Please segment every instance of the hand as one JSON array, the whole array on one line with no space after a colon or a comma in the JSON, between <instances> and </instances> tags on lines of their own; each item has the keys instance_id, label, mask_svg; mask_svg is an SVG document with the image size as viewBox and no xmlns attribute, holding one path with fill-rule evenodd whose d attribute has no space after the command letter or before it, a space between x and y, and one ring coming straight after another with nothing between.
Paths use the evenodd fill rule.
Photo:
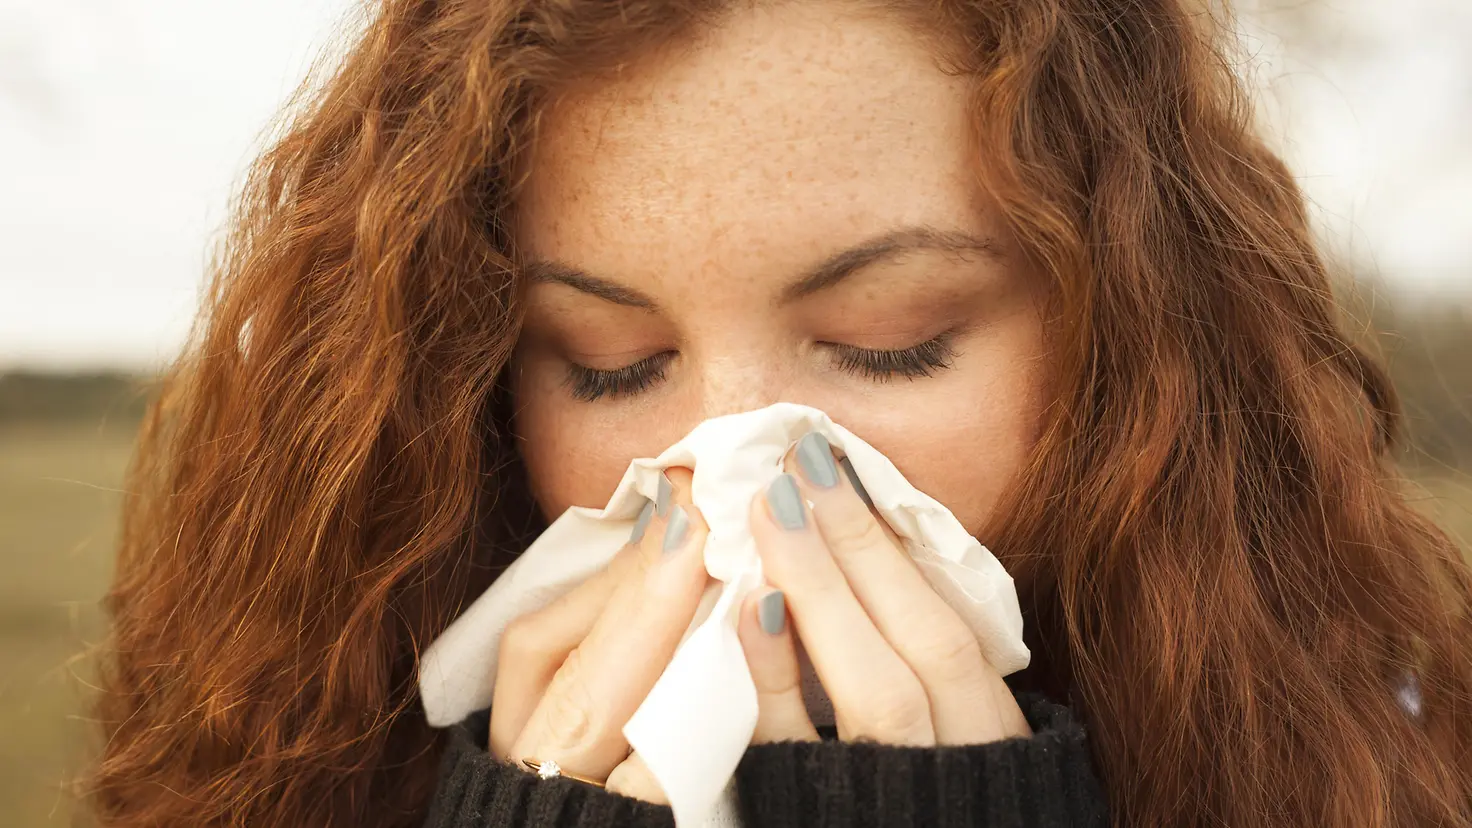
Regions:
<instances>
[{"instance_id":1,"label":"hand","mask_svg":"<svg viewBox=\"0 0 1472 828\"><path fill-rule=\"evenodd\" d=\"M621 730L661 675L691 622L708 579L701 554L708 528L689 497L691 473L675 467L665 473L671 485L663 492L659 508L648 505L629 542L610 566L546 607L512 622L502 638L491 715L489 742L492 753L519 767L524 758L557 762L565 773L605 782L609 791L665 805L666 796L624 738Z\"/></svg>"},{"instance_id":2,"label":"hand","mask_svg":"<svg viewBox=\"0 0 1472 828\"><path fill-rule=\"evenodd\" d=\"M974 636L958 615L935 593L887 525L875 515L857 491L848 470L836 464L827 439L811 433L800 441L785 464L787 472L753 501L750 521L770 588L756 591L743 609L739 632L758 692L759 716L753 743L818 739L803 700L793 633L800 639L833 706L840 740L914 746L982 744L1032 732L1000 674L986 661Z\"/></svg>"}]
</instances>

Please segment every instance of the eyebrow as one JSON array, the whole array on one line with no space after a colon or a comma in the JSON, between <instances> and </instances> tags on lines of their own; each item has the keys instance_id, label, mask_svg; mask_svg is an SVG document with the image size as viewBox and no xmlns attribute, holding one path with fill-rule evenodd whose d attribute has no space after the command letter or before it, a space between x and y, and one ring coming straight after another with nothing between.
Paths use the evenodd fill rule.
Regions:
<instances>
[{"instance_id":1,"label":"eyebrow","mask_svg":"<svg viewBox=\"0 0 1472 828\"><path fill-rule=\"evenodd\" d=\"M999 254L994 240L955 230L945 230L923 225L915 225L896 229L873 237L837 253L810 269L783 289L779 303L786 304L836 286L853 274L881 262L897 260L905 254L920 251L937 251L956 255L979 253L995 257ZM654 300L641 292L612 281L596 277L575 267L554 261L534 261L524 265L523 274L530 282L562 284L610 303L655 311L659 307Z\"/></svg>"}]
</instances>

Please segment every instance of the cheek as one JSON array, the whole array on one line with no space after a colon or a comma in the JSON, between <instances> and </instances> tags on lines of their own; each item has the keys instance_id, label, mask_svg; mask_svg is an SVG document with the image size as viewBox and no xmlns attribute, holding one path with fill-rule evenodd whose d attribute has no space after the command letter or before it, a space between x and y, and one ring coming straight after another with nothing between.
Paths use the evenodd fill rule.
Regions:
<instances>
[{"instance_id":1,"label":"cheek","mask_svg":"<svg viewBox=\"0 0 1472 828\"><path fill-rule=\"evenodd\" d=\"M1031 320L1015 327L1005 339L992 343L995 347L971 364L957 367L958 375L944 388L922 393L917 385L912 403L904 406L856 405L840 414L834 410L834 417L891 459L913 485L948 507L967 530L978 537L993 520L999 503L1011 490L1038 442L1048 398L1049 374L1040 325Z\"/></svg>"},{"instance_id":2,"label":"cheek","mask_svg":"<svg viewBox=\"0 0 1472 828\"><path fill-rule=\"evenodd\" d=\"M567 406L533 396L519 398L525 401L519 408L514 425L534 497L548 520L554 519L571 506L602 506L620 478L632 454L618 443L620 435L599 434L595 424L587 422Z\"/></svg>"},{"instance_id":3,"label":"cheek","mask_svg":"<svg viewBox=\"0 0 1472 828\"><path fill-rule=\"evenodd\" d=\"M977 534L991 521L998 502L1008 492L1036 444L1041 416L1040 392L1031 382L1010 383L1007 395L952 396L949 406L910 407L903 415L884 414L871 423L859 412L854 412L849 428L891 459L912 484L947 507L970 533Z\"/></svg>"},{"instance_id":4,"label":"cheek","mask_svg":"<svg viewBox=\"0 0 1472 828\"><path fill-rule=\"evenodd\" d=\"M571 398L563 388L547 381L548 369L527 365L517 366L512 391L516 403L513 427L535 500L548 520L554 519L571 506L602 507L613 492L632 458L655 455L684 435L674 418L660 416L654 405L622 410L615 414L603 406L585 404ZM524 381L525 377L536 377L536 381Z\"/></svg>"}]
</instances>

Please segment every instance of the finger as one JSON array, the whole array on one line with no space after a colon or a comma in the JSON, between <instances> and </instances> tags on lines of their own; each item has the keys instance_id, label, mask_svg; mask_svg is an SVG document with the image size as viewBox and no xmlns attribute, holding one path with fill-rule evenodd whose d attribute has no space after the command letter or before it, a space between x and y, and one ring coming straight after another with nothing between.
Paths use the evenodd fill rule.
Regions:
<instances>
[{"instance_id":1,"label":"finger","mask_svg":"<svg viewBox=\"0 0 1472 828\"><path fill-rule=\"evenodd\" d=\"M749 519L767 580L785 594L788 611L822 684L833 702L841 739L870 738L883 743L926 746L935 743L925 690L907 665L883 637L855 597L817 529L792 475L783 473L753 503Z\"/></svg>"},{"instance_id":2,"label":"finger","mask_svg":"<svg viewBox=\"0 0 1472 828\"><path fill-rule=\"evenodd\" d=\"M619 584L635 566L636 543L655 506L651 500L641 513L630 543L619 551L609 565L544 608L515 619L502 634L497 657L497 676L491 710L489 744L494 756L508 751L567 655L585 638Z\"/></svg>"},{"instance_id":3,"label":"finger","mask_svg":"<svg viewBox=\"0 0 1472 828\"><path fill-rule=\"evenodd\" d=\"M701 553L708 527L689 499L690 472L671 470L671 504L662 518L656 513L637 549L638 572L619 585L585 639L569 653L515 743L515 755L555 760L568 772L591 778L604 778L629 752L621 730L667 665L696 611L707 578Z\"/></svg>"},{"instance_id":4,"label":"finger","mask_svg":"<svg viewBox=\"0 0 1472 828\"><path fill-rule=\"evenodd\" d=\"M802 497L812 504L812 512L820 534L856 598L883 636L924 685L939 744L978 744L1010 736L1025 721L997 671L985 660L974 634L957 613L937 594L895 536L856 491L851 480L837 464L826 437L814 431L800 439L785 463L796 475Z\"/></svg>"},{"instance_id":5,"label":"finger","mask_svg":"<svg viewBox=\"0 0 1472 828\"><path fill-rule=\"evenodd\" d=\"M781 590L755 591L747 600L740 617L738 632L758 696L758 720L751 740L753 744L787 741L817 741L818 734L808 714L802 694L801 675L791 628L787 623L785 599Z\"/></svg>"},{"instance_id":6,"label":"finger","mask_svg":"<svg viewBox=\"0 0 1472 828\"><path fill-rule=\"evenodd\" d=\"M635 753L629 756L610 773L605 786L608 791L629 797L660 805L669 805L667 796L639 754Z\"/></svg>"}]
</instances>

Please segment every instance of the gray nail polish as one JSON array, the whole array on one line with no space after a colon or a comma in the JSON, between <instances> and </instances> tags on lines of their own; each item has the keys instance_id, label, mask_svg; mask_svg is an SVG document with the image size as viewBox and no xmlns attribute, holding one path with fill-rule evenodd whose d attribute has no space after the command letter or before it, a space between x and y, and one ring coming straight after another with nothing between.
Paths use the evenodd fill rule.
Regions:
<instances>
[{"instance_id":1,"label":"gray nail polish","mask_svg":"<svg viewBox=\"0 0 1472 828\"><path fill-rule=\"evenodd\" d=\"M796 448L797 459L806 477L814 484L825 489L835 487L838 482L837 469L829 442L825 436L816 432L809 432L798 441Z\"/></svg>"},{"instance_id":2,"label":"gray nail polish","mask_svg":"<svg viewBox=\"0 0 1472 828\"><path fill-rule=\"evenodd\" d=\"M781 474L768 487L766 493L769 509L779 525L788 530L801 530L806 524L806 517L801 495L794 477L789 474Z\"/></svg>"},{"instance_id":3,"label":"gray nail polish","mask_svg":"<svg viewBox=\"0 0 1472 828\"><path fill-rule=\"evenodd\" d=\"M667 524L662 546L663 553L668 554L682 546L688 534L689 526L689 520L686 512L682 506L675 506L672 511Z\"/></svg>"},{"instance_id":4,"label":"gray nail polish","mask_svg":"<svg viewBox=\"0 0 1472 828\"><path fill-rule=\"evenodd\" d=\"M838 461L856 492L867 506L873 507L873 502L856 473L850 460L846 456Z\"/></svg>"},{"instance_id":5,"label":"gray nail polish","mask_svg":"<svg viewBox=\"0 0 1472 828\"><path fill-rule=\"evenodd\" d=\"M781 591L773 591L762 597L758 604L758 616L760 625L763 631L770 635L779 635L785 628L786 618L785 597Z\"/></svg>"},{"instance_id":6,"label":"gray nail polish","mask_svg":"<svg viewBox=\"0 0 1472 828\"><path fill-rule=\"evenodd\" d=\"M658 484L656 504L656 514L663 518L668 512L672 491L672 484L666 475L662 471Z\"/></svg>"},{"instance_id":7,"label":"gray nail polish","mask_svg":"<svg viewBox=\"0 0 1472 828\"><path fill-rule=\"evenodd\" d=\"M646 500L645 504L640 511L632 530L629 543L638 543L644 535L653 515L654 509L654 502Z\"/></svg>"}]
</instances>

